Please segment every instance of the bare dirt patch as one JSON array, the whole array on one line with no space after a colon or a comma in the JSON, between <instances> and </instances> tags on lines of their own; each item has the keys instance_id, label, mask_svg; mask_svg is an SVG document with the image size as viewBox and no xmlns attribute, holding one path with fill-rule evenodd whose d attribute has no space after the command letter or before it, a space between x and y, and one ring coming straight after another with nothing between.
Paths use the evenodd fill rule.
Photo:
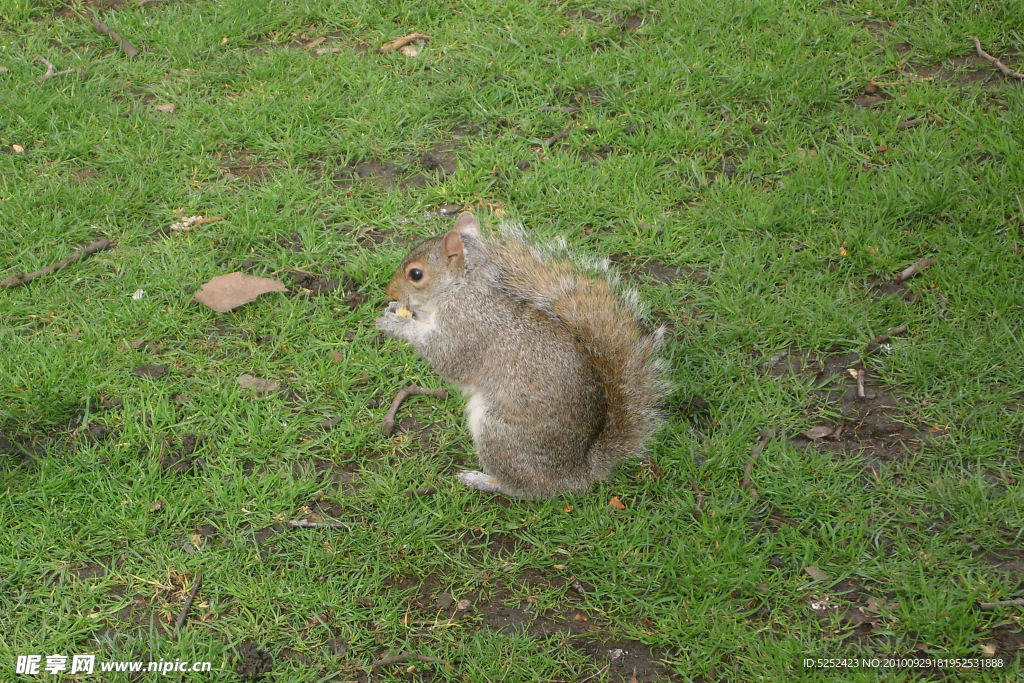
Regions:
<instances>
[{"instance_id":1,"label":"bare dirt patch","mask_svg":"<svg viewBox=\"0 0 1024 683\"><path fill-rule=\"evenodd\" d=\"M424 187L440 181L457 170L457 153L458 146L452 143L442 142L433 145L423 152L392 160L378 159L366 159L342 166L331 173L335 187L341 190L348 190L359 184L373 184L386 189L399 188L403 189ZM324 167L322 161L313 161Z\"/></svg>"},{"instance_id":2,"label":"bare dirt patch","mask_svg":"<svg viewBox=\"0 0 1024 683\"><path fill-rule=\"evenodd\" d=\"M257 642L250 640L246 640L239 647L236 654L234 667L235 671L242 680L260 680L265 674L269 674L273 667L273 656Z\"/></svg>"},{"instance_id":3,"label":"bare dirt patch","mask_svg":"<svg viewBox=\"0 0 1024 683\"><path fill-rule=\"evenodd\" d=\"M604 26L617 27L623 32L633 32L650 22L651 18L642 14L634 13L625 14L613 13L600 13L587 9L570 11L567 15L571 20L585 20L598 25Z\"/></svg>"},{"instance_id":4,"label":"bare dirt patch","mask_svg":"<svg viewBox=\"0 0 1024 683\"><path fill-rule=\"evenodd\" d=\"M292 271L292 277L294 284L294 292L299 295L312 298L332 295L340 289L346 304L351 308L355 308L366 302L367 296L360 288L358 283L351 276L343 272L336 278L326 274L301 271Z\"/></svg>"},{"instance_id":5,"label":"bare dirt patch","mask_svg":"<svg viewBox=\"0 0 1024 683\"><path fill-rule=\"evenodd\" d=\"M930 434L926 428L909 424L906 414L894 394L864 367L858 354L848 353L820 357L810 352L790 350L769 359L767 371L774 377L799 376L816 387L811 393L812 405L807 408L828 409L839 416L821 419L819 424L793 438L794 445L801 447L815 447L823 451L839 454L858 454L870 464L896 460L918 450L924 439L939 434ZM855 375L860 372L864 372L862 382Z\"/></svg>"},{"instance_id":6,"label":"bare dirt patch","mask_svg":"<svg viewBox=\"0 0 1024 683\"><path fill-rule=\"evenodd\" d=\"M999 82L1008 78L1000 72L994 66L975 53L971 53L963 56L952 56L937 64L908 63L901 71L901 76L922 80L937 80L954 82L963 85L978 83L986 84ZM1012 64L1022 62L1020 55L1010 55L1008 60L1003 61Z\"/></svg>"},{"instance_id":7,"label":"bare dirt patch","mask_svg":"<svg viewBox=\"0 0 1024 683\"><path fill-rule=\"evenodd\" d=\"M217 165L223 180L228 182L237 181L246 183L253 182L263 182L269 179L274 171L286 166L280 158L263 155L255 150L242 149L224 152L217 156Z\"/></svg>"},{"instance_id":8,"label":"bare dirt patch","mask_svg":"<svg viewBox=\"0 0 1024 683\"><path fill-rule=\"evenodd\" d=\"M639 264L627 254L620 254L611 255L610 260L624 271L625 277L632 281L649 281L661 284L671 284L678 281L688 281L700 286L708 285L709 276L706 270L687 266L677 266L666 264L657 260L649 260Z\"/></svg>"},{"instance_id":9,"label":"bare dirt patch","mask_svg":"<svg viewBox=\"0 0 1024 683\"><path fill-rule=\"evenodd\" d=\"M59 8L54 11L53 16L61 18L73 18L78 16L75 10L75 6L83 6L99 10L115 10L123 8L126 4L126 0L84 0L80 3L65 3L65 6Z\"/></svg>"},{"instance_id":10,"label":"bare dirt patch","mask_svg":"<svg viewBox=\"0 0 1024 683\"><path fill-rule=\"evenodd\" d=\"M919 292L909 288L907 280L902 282L889 278L884 278L872 276L867 279L867 286L870 293L873 298L878 299L888 296L892 296L912 304L916 303L920 300L921 296Z\"/></svg>"},{"instance_id":11,"label":"bare dirt patch","mask_svg":"<svg viewBox=\"0 0 1024 683\"><path fill-rule=\"evenodd\" d=\"M164 441L162 450L167 449L159 456L159 466L163 471L178 474L194 473L206 470L205 461L200 457L195 455L196 451L208 441L208 435L189 433L183 436L179 447L168 441Z\"/></svg>"},{"instance_id":12,"label":"bare dirt patch","mask_svg":"<svg viewBox=\"0 0 1024 683\"><path fill-rule=\"evenodd\" d=\"M477 624L489 630L504 633L523 633L539 640L553 640L563 647L581 653L593 662L595 671L605 671L602 680L621 681L661 681L674 679L659 661L666 658L668 653L658 652L642 642L612 636L610 624L589 615L570 598L564 607L554 610L539 610L529 595L564 585L567 578L527 568L514 577L518 592L511 589L511 579L486 575L480 589L457 593L452 591L444 577L434 574L423 577L399 575L386 583L391 589L406 590L415 586L415 593L407 599L409 623L422 635L428 637L431 630L457 623ZM486 549L500 555L518 542L500 533L487 536ZM528 595L525 600L516 596L525 588Z\"/></svg>"}]
</instances>

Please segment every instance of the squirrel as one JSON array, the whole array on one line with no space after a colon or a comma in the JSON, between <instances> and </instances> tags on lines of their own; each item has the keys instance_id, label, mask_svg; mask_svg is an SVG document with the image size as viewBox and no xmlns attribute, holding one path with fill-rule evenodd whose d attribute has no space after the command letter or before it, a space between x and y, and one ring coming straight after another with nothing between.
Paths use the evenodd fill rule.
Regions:
<instances>
[{"instance_id":1,"label":"squirrel","mask_svg":"<svg viewBox=\"0 0 1024 683\"><path fill-rule=\"evenodd\" d=\"M515 497L546 498L565 492L581 492L608 476L620 461L643 454L644 448L664 420L659 407L666 390L657 353L663 331L645 332L637 303L617 294L617 279L607 275L588 275L569 258L546 256L514 234L483 238L475 215L463 211L450 231L417 244L396 270L386 290L392 300L375 324L382 333L409 342L445 380L455 384L468 399L465 411L481 471L463 470L456 477L469 488Z\"/></svg>"}]
</instances>

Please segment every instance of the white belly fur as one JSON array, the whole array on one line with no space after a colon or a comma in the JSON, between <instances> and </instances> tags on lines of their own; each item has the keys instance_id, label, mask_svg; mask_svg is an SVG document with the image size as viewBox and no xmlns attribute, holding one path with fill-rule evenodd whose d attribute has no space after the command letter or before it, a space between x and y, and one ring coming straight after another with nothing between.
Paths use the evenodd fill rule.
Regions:
<instances>
[{"instance_id":1,"label":"white belly fur","mask_svg":"<svg viewBox=\"0 0 1024 683\"><path fill-rule=\"evenodd\" d=\"M487 409L483 396L480 394L473 394L469 399L466 405L465 410L467 416L468 426L471 433L474 437L482 431Z\"/></svg>"}]
</instances>

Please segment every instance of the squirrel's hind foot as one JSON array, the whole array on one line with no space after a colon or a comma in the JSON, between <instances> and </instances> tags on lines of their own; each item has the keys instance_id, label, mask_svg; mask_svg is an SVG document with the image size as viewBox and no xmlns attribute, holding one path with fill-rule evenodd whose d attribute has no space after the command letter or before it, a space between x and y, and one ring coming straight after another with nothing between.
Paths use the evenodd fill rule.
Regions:
<instances>
[{"instance_id":1,"label":"squirrel's hind foot","mask_svg":"<svg viewBox=\"0 0 1024 683\"><path fill-rule=\"evenodd\" d=\"M467 470L463 470L456 473L456 478L462 483L469 488L486 492L495 493L502 492L502 488L498 480L491 476L479 471Z\"/></svg>"}]
</instances>

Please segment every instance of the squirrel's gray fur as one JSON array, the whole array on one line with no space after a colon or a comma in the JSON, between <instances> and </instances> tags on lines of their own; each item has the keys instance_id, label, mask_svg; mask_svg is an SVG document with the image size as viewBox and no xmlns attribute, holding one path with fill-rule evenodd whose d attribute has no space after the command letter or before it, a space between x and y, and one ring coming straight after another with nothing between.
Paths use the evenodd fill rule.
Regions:
<instances>
[{"instance_id":1,"label":"squirrel's gray fur","mask_svg":"<svg viewBox=\"0 0 1024 683\"><path fill-rule=\"evenodd\" d=\"M462 213L452 231L418 244L396 271L386 291L394 299L376 325L383 333L410 342L444 379L456 385L469 400L465 411L482 472L461 471L458 478L470 487L517 497L547 497L570 491L582 491L607 476L621 460L640 455L663 420L659 408L666 389L656 355L661 334L644 331L639 312L611 275L588 275L570 258L537 250L511 232L484 239L472 214Z\"/></svg>"}]
</instances>

